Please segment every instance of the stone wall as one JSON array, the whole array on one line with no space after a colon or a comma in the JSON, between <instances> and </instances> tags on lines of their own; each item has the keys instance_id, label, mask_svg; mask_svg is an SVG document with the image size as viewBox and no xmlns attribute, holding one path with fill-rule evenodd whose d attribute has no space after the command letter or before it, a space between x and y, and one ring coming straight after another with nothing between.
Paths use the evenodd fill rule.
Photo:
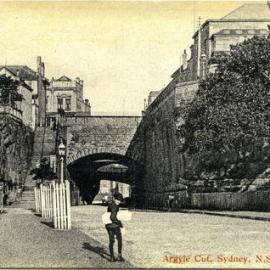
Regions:
<instances>
[{"instance_id":1,"label":"stone wall","mask_svg":"<svg viewBox=\"0 0 270 270\"><path fill-rule=\"evenodd\" d=\"M177 185L178 176L181 174L181 166L179 166L179 160L177 155L175 113L175 86L177 82L176 80L172 80L169 84L151 104L146 110L141 122L127 151L127 155L133 156L133 159L144 165L144 174L142 175L142 179L137 179L136 185L137 201L139 205L145 205L150 203L145 201L146 197L152 201L156 201L157 193L159 198L163 201L164 194L172 190L177 190L172 186Z\"/></svg>"},{"instance_id":2,"label":"stone wall","mask_svg":"<svg viewBox=\"0 0 270 270\"><path fill-rule=\"evenodd\" d=\"M128 147L140 122L140 117L118 116L92 116L88 117L67 117L64 125L66 128L67 154L67 165L73 161L85 156L97 153L110 153L122 155L125 155Z\"/></svg>"},{"instance_id":3,"label":"stone wall","mask_svg":"<svg viewBox=\"0 0 270 270\"><path fill-rule=\"evenodd\" d=\"M137 180L136 185L138 207L165 207L170 195L178 200L177 208L188 207L195 207L199 204L202 208L208 205L216 205L217 209L224 209L224 203L227 199L225 193L232 192L241 194L234 197L236 201L241 200L242 193L269 190L270 186L270 168L269 164L270 148L270 142L269 138L262 138L263 149L255 154L256 159L248 164L241 162L232 161L229 170L239 172L243 169L245 164L247 170L252 173L252 177L246 178L242 177L238 174L233 177L226 174L226 170L214 171L198 174L195 169L198 161L196 156L190 154L188 150L183 153L183 147L185 139L181 134L181 128L185 123L185 115L189 104L196 92L198 85L197 81L182 83L178 83L176 79L171 82L148 108L145 113L132 141L127 152L135 159L144 164L144 174L142 179ZM189 204L188 202L192 196L197 198L195 194L210 194L209 193L222 194L214 199L214 203L208 201L204 199L206 195L198 196L204 201L200 202L194 200ZM263 209L263 204L258 204L253 208ZM229 209L232 204L230 203L225 209ZM243 208L247 207L245 202ZM185 191L188 196L184 195Z\"/></svg>"},{"instance_id":4,"label":"stone wall","mask_svg":"<svg viewBox=\"0 0 270 270\"><path fill-rule=\"evenodd\" d=\"M33 133L31 128L24 126L21 121L12 117L7 114L3 115L3 113L0 117L0 180L15 184L23 184L25 180L28 170L30 166L32 153L33 143Z\"/></svg>"}]
</instances>

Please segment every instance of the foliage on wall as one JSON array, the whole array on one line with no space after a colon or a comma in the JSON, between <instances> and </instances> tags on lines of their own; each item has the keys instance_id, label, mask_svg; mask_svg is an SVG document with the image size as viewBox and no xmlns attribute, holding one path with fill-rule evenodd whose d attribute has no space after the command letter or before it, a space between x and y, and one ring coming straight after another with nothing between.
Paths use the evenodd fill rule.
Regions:
<instances>
[{"instance_id":1,"label":"foliage on wall","mask_svg":"<svg viewBox=\"0 0 270 270\"><path fill-rule=\"evenodd\" d=\"M196 97L190 105L188 111L185 124L181 130L182 135L185 139L185 146L182 151L187 151L196 157L196 162L197 166L194 169L198 175L203 173L216 171L217 177L221 178L230 177L234 178L245 177L250 178L254 177L265 168L270 159L270 148L269 144L270 128L270 37L255 37L231 47L230 53L222 56L214 60L217 65L216 70L200 83Z\"/></svg>"},{"instance_id":2,"label":"foliage on wall","mask_svg":"<svg viewBox=\"0 0 270 270\"><path fill-rule=\"evenodd\" d=\"M2 75L0 75L0 100L1 104L9 104L13 107L14 107L16 103L14 102L19 101L21 101L23 97L22 96L22 95L18 93L18 87L20 83L19 81L14 80L10 77L8 77L4 74Z\"/></svg>"}]
</instances>

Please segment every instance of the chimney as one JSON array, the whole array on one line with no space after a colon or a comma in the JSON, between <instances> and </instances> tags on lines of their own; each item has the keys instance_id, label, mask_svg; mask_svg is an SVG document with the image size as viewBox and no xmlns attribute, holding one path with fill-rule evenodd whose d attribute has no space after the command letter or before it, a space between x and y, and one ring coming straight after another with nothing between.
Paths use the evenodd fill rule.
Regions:
<instances>
[{"instance_id":1,"label":"chimney","mask_svg":"<svg viewBox=\"0 0 270 270\"><path fill-rule=\"evenodd\" d=\"M43 61L41 64L41 74L43 78L45 75L45 66Z\"/></svg>"},{"instance_id":2,"label":"chimney","mask_svg":"<svg viewBox=\"0 0 270 270\"><path fill-rule=\"evenodd\" d=\"M187 67L187 54L185 49L184 52L182 55L182 63L183 69L186 69Z\"/></svg>"},{"instance_id":3,"label":"chimney","mask_svg":"<svg viewBox=\"0 0 270 270\"><path fill-rule=\"evenodd\" d=\"M37 73L40 74L41 70L41 56L37 56Z\"/></svg>"},{"instance_id":4,"label":"chimney","mask_svg":"<svg viewBox=\"0 0 270 270\"><path fill-rule=\"evenodd\" d=\"M144 102L144 112L147 108L147 101L145 97Z\"/></svg>"}]
</instances>

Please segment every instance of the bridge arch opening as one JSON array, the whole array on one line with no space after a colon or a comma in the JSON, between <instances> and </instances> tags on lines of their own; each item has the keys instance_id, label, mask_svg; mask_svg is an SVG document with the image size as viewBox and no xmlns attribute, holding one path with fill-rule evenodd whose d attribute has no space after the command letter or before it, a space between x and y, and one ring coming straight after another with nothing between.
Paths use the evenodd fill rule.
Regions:
<instances>
[{"instance_id":1,"label":"bridge arch opening","mask_svg":"<svg viewBox=\"0 0 270 270\"><path fill-rule=\"evenodd\" d=\"M138 180L142 178L143 168L140 164L124 155L112 153L105 153L97 153L85 156L78 159L74 161L67 165L67 169L71 178L78 188L80 193L81 199L88 204L91 204L98 193L100 189L100 181L103 180L115 181L128 184L131 186L131 195L134 195L136 192L136 185Z\"/></svg>"}]
</instances>

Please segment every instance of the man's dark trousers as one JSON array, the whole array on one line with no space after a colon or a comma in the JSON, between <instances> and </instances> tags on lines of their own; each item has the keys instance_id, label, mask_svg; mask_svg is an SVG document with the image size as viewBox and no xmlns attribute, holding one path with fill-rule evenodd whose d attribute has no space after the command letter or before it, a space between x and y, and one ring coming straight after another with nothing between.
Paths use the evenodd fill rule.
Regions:
<instances>
[{"instance_id":1,"label":"man's dark trousers","mask_svg":"<svg viewBox=\"0 0 270 270\"><path fill-rule=\"evenodd\" d=\"M106 227L107 230L109 235L109 248L111 257L114 257L114 252L113 248L115 240L115 235L118 242L118 254L122 254L122 239L121 230L119 226L115 226L115 224L107 224Z\"/></svg>"}]
</instances>

